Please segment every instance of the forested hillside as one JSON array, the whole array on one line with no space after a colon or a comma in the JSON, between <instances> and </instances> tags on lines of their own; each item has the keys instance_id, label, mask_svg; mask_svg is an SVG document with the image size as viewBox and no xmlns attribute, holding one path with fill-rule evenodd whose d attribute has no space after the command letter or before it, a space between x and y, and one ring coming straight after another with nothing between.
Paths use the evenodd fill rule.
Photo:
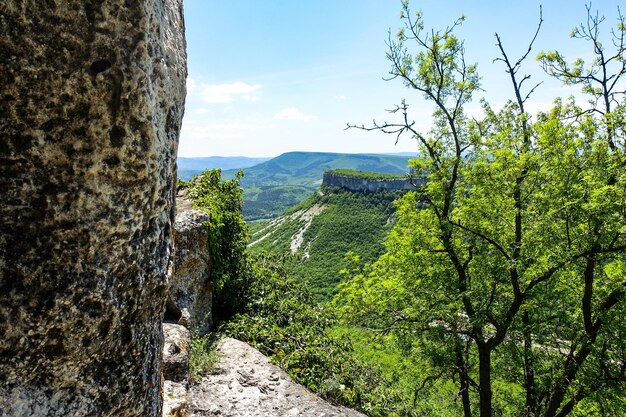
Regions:
<instances>
[{"instance_id":1,"label":"forested hillside","mask_svg":"<svg viewBox=\"0 0 626 417\"><path fill-rule=\"evenodd\" d=\"M363 262L372 262L384 252L384 242L393 224L394 200L401 196L403 192L382 191L371 193L349 191L333 187L323 187L304 201L281 216L257 228L251 237L252 242L248 247L254 252L264 251L288 255L287 269L292 274L306 283L319 301L328 301L336 291L336 287L341 279L340 271L349 266L345 256L349 252Z\"/></svg>"},{"instance_id":2,"label":"forested hillside","mask_svg":"<svg viewBox=\"0 0 626 417\"><path fill-rule=\"evenodd\" d=\"M408 164L409 156L401 155L351 154L307 152L290 152L244 170L244 176L241 182L244 192L244 215L247 221L274 218L305 199L321 185L323 173L328 170L339 168L395 174L406 174L408 170ZM237 170L225 170L222 176L227 179L234 178Z\"/></svg>"},{"instance_id":3,"label":"forested hillside","mask_svg":"<svg viewBox=\"0 0 626 417\"><path fill-rule=\"evenodd\" d=\"M212 261L213 317L218 333L232 336L249 343L268 355L297 381L330 401L377 415L386 414L389 407L399 408L394 404L400 397L376 361L360 359L351 346L333 311L317 301L307 285L289 271L292 257L251 252L244 244L248 241L247 226L242 217L242 191L239 185L239 177L223 182L219 169L205 172L188 183L181 182L196 207L211 213L208 227L211 232L209 243L210 257ZM193 378L201 378L205 373L213 372L214 356L210 347L211 334L192 339L190 365ZM292 212L315 210L323 205L332 211L336 203L347 199L351 208L366 214L368 203L353 195L342 196L342 191L331 197L317 199L313 197ZM369 202L372 207L390 207L384 203L387 197Z\"/></svg>"}]
</instances>

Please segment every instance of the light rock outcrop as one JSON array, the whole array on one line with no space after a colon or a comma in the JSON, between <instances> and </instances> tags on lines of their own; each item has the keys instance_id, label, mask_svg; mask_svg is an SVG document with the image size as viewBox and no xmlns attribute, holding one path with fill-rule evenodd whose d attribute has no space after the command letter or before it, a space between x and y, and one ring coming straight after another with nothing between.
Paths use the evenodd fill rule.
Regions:
<instances>
[{"instance_id":1,"label":"light rock outcrop","mask_svg":"<svg viewBox=\"0 0 626 417\"><path fill-rule=\"evenodd\" d=\"M208 242L209 232L207 225L210 216L202 211L193 208L183 189L176 198L177 210L173 231L175 250L173 273L169 276L169 293L167 303L166 320L175 321L185 326L194 334L204 334L208 331L211 321L212 295L212 287L209 276L211 264L210 262Z\"/></svg>"},{"instance_id":2,"label":"light rock outcrop","mask_svg":"<svg viewBox=\"0 0 626 417\"><path fill-rule=\"evenodd\" d=\"M163 326L164 340L165 340L163 352L163 375L164 379L176 382L186 382L189 376L190 342L191 336L189 330L180 325L169 323L164 323Z\"/></svg>"},{"instance_id":3,"label":"light rock outcrop","mask_svg":"<svg viewBox=\"0 0 626 417\"><path fill-rule=\"evenodd\" d=\"M0 416L159 416L161 412L161 358L163 342L161 316L164 308L173 208L176 151L184 104L186 71L182 0L45 0L1 0L0 11Z\"/></svg>"},{"instance_id":4,"label":"light rock outcrop","mask_svg":"<svg viewBox=\"0 0 626 417\"><path fill-rule=\"evenodd\" d=\"M200 384L191 386L187 397L190 401L187 411L187 417L207 417L211 416L234 417L272 417L283 416L316 417L365 417L364 415L353 410L331 405L296 383L281 369L270 363L269 359L245 343L231 338L225 338L218 341L217 353L220 359L214 373L203 378Z\"/></svg>"},{"instance_id":5,"label":"light rock outcrop","mask_svg":"<svg viewBox=\"0 0 626 417\"><path fill-rule=\"evenodd\" d=\"M169 323L163 323L164 338L165 342L163 352L163 375L164 379L163 402L163 417L182 417L186 415L186 411L189 401L188 397L189 363L191 350L190 341L191 343L189 330L180 325Z\"/></svg>"},{"instance_id":6,"label":"light rock outcrop","mask_svg":"<svg viewBox=\"0 0 626 417\"><path fill-rule=\"evenodd\" d=\"M187 411L189 400L188 395L187 382L175 382L168 380L164 380L164 390L163 394L164 400L162 417L187 417Z\"/></svg>"},{"instance_id":7,"label":"light rock outcrop","mask_svg":"<svg viewBox=\"0 0 626 417\"><path fill-rule=\"evenodd\" d=\"M329 172L325 172L323 176L322 186L343 188L351 191L374 192L385 190L405 190L403 191L417 190L408 178L368 179L356 176L346 175ZM415 179L414 182L420 184L424 181Z\"/></svg>"}]
</instances>

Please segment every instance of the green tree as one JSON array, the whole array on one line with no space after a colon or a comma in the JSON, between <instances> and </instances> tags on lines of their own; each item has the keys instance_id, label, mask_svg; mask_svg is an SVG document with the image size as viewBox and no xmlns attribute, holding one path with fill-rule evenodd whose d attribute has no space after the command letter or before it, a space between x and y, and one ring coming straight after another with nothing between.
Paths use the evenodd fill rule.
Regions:
<instances>
[{"instance_id":1,"label":"green tree","mask_svg":"<svg viewBox=\"0 0 626 417\"><path fill-rule=\"evenodd\" d=\"M541 53L539 59L548 73L570 84L581 84L583 92L591 95L591 109L580 108L573 99L555 102L553 110L532 117L524 107L537 86L526 88L529 76L520 74L542 23L542 18L526 52L517 60L509 58L498 35L499 59L511 80L513 99L498 111L483 100L484 118L471 120L463 110L481 84L475 65L466 64L463 43L452 33L463 17L442 31L425 30L422 13L412 14L407 1L402 1L404 28L388 42L392 76L433 103L433 129L426 134L417 131L408 115L408 106L405 101L392 112L402 115L399 123L377 123L364 129L415 137L421 157L411 163L416 173L428 179L418 192L408 194L398 202L398 222L387 243L387 253L372 266L343 284L335 303L352 323L396 335L396 340L409 351L427 356L431 363L422 385L445 377L455 383L465 416L520 415L528 416L617 415L626 412L624 391L626 378L626 326L624 322L626 285L626 181L624 79L626 73L625 24L618 10L618 26L611 31L610 54L600 41L602 19L588 11L589 20L571 35L591 42L596 58L588 67L580 59L569 65L558 52ZM412 55L409 46L418 48Z\"/></svg>"},{"instance_id":2,"label":"green tree","mask_svg":"<svg viewBox=\"0 0 626 417\"><path fill-rule=\"evenodd\" d=\"M243 171L239 171L233 179L222 181L220 169L205 170L201 175L195 177L187 183L182 183L186 187L195 207L201 209L209 214L208 226L209 230L209 251L211 262L211 279L214 287L213 312L217 319L224 319L233 314L245 304L247 300L241 296L250 277L250 266L247 260L246 249L249 238L249 231L242 214L243 200L243 191L240 186L240 182L243 176Z\"/></svg>"},{"instance_id":3,"label":"green tree","mask_svg":"<svg viewBox=\"0 0 626 417\"><path fill-rule=\"evenodd\" d=\"M375 415L381 415L380 409L384 409L386 398L376 391L378 387L386 387L377 368L366 366L355 359L350 344L333 337L328 331L337 323L332 313L316 302L306 286L289 275L285 267L287 259L261 252L249 256L250 278L240 295L248 301L229 321L222 323L220 330L229 335L249 343L265 354L271 356L274 362L286 371L298 382L330 401L369 412Z\"/></svg>"}]
</instances>

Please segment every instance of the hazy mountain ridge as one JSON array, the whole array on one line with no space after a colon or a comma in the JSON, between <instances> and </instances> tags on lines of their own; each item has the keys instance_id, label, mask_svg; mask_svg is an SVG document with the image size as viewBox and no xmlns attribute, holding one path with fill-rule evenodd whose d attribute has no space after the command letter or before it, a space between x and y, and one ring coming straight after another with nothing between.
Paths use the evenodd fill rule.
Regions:
<instances>
[{"instance_id":1,"label":"hazy mountain ridge","mask_svg":"<svg viewBox=\"0 0 626 417\"><path fill-rule=\"evenodd\" d=\"M244 214L247 220L265 219L274 218L305 199L321 185L324 172L330 170L338 168L394 174L405 174L408 170L408 162L411 156L402 155L370 154L352 154L309 152L289 152L257 165L244 169L244 177L241 182L244 191ZM228 179L233 178L238 170L223 170L223 178Z\"/></svg>"},{"instance_id":2,"label":"hazy mountain ridge","mask_svg":"<svg viewBox=\"0 0 626 417\"><path fill-rule=\"evenodd\" d=\"M177 157L178 171L178 177L186 181L199 174L204 170L218 168L223 170L240 169L247 168L267 161L271 159L270 157L246 157L236 156L232 157L213 156L209 157Z\"/></svg>"},{"instance_id":3,"label":"hazy mountain ridge","mask_svg":"<svg viewBox=\"0 0 626 417\"><path fill-rule=\"evenodd\" d=\"M398 174L406 173L408 169L408 160L412 157L406 156L375 154L354 154L307 152L289 152L276 157L270 160L245 169L245 175L242 183L245 188L253 186L282 185L300 185L315 188L321 183L323 173L328 170L340 168ZM234 177L236 170L228 170L223 173L225 179Z\"/></svg>"}]
</instances>

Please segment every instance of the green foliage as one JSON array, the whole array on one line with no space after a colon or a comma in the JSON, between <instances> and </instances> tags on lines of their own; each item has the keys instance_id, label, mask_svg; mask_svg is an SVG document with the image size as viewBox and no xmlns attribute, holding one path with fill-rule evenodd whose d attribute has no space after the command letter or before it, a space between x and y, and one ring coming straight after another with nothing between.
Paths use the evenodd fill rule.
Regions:
<instances>
[{"instance_id":1,"label":"green foliage","mask_svg":"<svg viewBox=\"0 0 626 417\"><path fill-rule=\"evenodd\" d=\"M611 29L609 39L601 40L602 24L605 18L591 11L591 3L586 6L588 17L585 23L573 28L570 34L571 38L582 40L592 45L593 51L592 59L587 62L580 57L569 63L559 51L544 51L537 55L537 59L541 64L546 72L567 85L581 86L582 92L592 97L591 103L596 110L606 115L611 114L614 109L612 105L615 94L620 95L623 91L623 87L620 82L624 74L624 66L626 62L626 33L625 18L618 8L615 18L617 25ZM610 126L612 121L607 121ZM600 102L603 106L597 106Z\"/></svg>"},{"instance_id":2,"label":"green foliage","mask_svg":"<svg viewBox=\"0 0 626 417\"><path fill-rule=\"evenodd\" d=\"M268 185L264 186L252 186L245 189L244 198L243 214L247 221L251 221L261 219L270 219L298 204L306 198L313 191L314 187L295 185Z\"/></svg>"},{"instance_id":3,"label":"green foliage","mask_svg":"<svg viewBox=\"0 0 626 417\"><path fill-rule=\"evenodd\" d=\"M480 86L480 79L475 64L467 64L464 59L464 45L453 33L454 29L466 19L462 16L445 29L436 31L424 31L423 15L420 11L414 14L410 11L408 1L403 1L401 17L405 24L403 28L399 30L395 38L389 40L387 57L392 64L391 75L400 79L408 87L422 93L427 100L433 100L445 105L433 114L436 120L443 121L454 112L461 109L464 104L471 100L472 95ZM421 47L415 56L408 52L406 41L415 42Z\"/></svg>"},{"instance_id":4,"label":"green foliage","mask_svg":"<svg viewBox=\"0 0 626 417\"><path fill-rule=\"evenodd\" d=\"M252 238L253 242L266 235L268 237L249 246L252 251L270 251L274 253L291 253L291 242L300 232L302 240L300 247L289 260L287 264L289 272L308 284L317 301L322 302L328 301L336 291L336 287L341 279L340 270L345 267L344 258L347 252L354 252L365 262L372 262L384 252L383 243L393 224L393 201L400 196L402 192L381 191L374 193L365 193L329 188L312 195L301 204L291 209L282 217L267 224L265 228L256 231ZM306 213L315 211L319 213L308 222ZM308 225L303 234L302 229Z\"/></svg>"},{"instance_id":5,"label":"green foliage","mask_svg":"<svg viewBox=\"0 0 626 417\"><path fill-rule=\"evenodd\" d=\"M317 304L305 286L289 276L285 268L285 261L261 252L252 258L253 278L247 287L245 296L250 302L228 322L223 323L222 330L228 335L247 342L272 358L274 362L284 369L297 381L332 402L365 411L372 416L387 416L410 415L395 412L399 407L399 398L394 391L387 389L388 383L381 375L381 371L377 365L356 360L349 343L343 338L333 335L332 329L336 322L333 312Z\"/></svg>"},{"instance_id":6,"label":"green foliage","mask_svg":"<svg viewBox=\"0 0 626 417\"><path fill-rule=\"evenodd\" d=\"M625 415L626 358L626 277L626 163L624 83L624 35L613 35L618 53L608 54L598 43L598 19L591 16L581 38L591 41L597 58L589 71L580 60L569 68L557 53L540 56L550 73L591 95L592 109L580 108L573 99L565 103L558 100L552 110L532 117L524 110L528 94L519 89L527 78L517 73L527 54L511 62L497 37L505 67L511 78L516 98L497 111L483 101L484 117L468 119L462 110L480 84L475 65L466 65L462 44L451 32L461 21L442 31L425 31L421 14L412 15L405 0L403 14L406 25L395 40L389 40L392 74L433 103L434 129L426 135L416 131L406 117L406 102L397 108L405 113L404 123L383 123L374 127L389 133L409 133L418 143L419 157L411 164L417 175L429 179L418 192L408 193L397 202L397 222L386 244L387 252L372 265L360 266L354 261L345 273L349 275L334 303L347 323L392 335L391 342L414 360L416 368L426 371L415 389L420 392L416 403L431 400L428 387L455 385L464 416L520 415L524 416ZM418 53L410 55L406 42L416 42ZM609 72L613 61L618 61L617 72ZM603 79L593 75L607 71Z\"/></svg>"},{"instance_id":7,"label":"green foliage","mask_svg":"<svg viewBox=\"0 0 626 417\"><path fill-rule=\"evenodd\" d=\"M406 175L384 173L365 171L345 169L334 169L326 171L326 173L352 177L355 178L370 180L402 179L406 178Z\"/></svg>"},{"instance_id":8,"label":"green foliage","mask_svg":"<svg viewBox=\"0 0 626 417\"><path fill-rule=\"evenodd\" d=\"M394 334L381 332L374 332L357 327L348 327L339 325L333 327L332 332L333 336L349 342L353 348L352 355L359 361L375 368L379 368L386 383L385 389L377 388L376 395L388 398L390 402L386 406L389 414L382 414L395 416L454 417L459 415L462 411L456 399L458 393L453 383L440 378L433 378L429 384L423 384L426 375L430 374L432 370L421 352L414 346L401 348L401 343Z\"/></svg>"},{"instance_id":9,"label":"green foliage","mask_svg":"<svg viewBox=\"0 0 626 417\"><path fill-rule=\"evenodd\" d=\"M211 277L214 287L214 314L228 316L239 307L231 302L239 299L239 292L247 278L247 265L245 256L246 246L249 238L248 229L242 215L243 200L242 196L243 192L239 185L243 172L239 172L233 180L221 181L221 170L216 169L209 171L205 171L199 176L195 177L187 184L189 196L192 200L195 207L209 213L209 250L212 263L211 272Z\"/></svg>"},{"instance_id":10,"label":"green foliage","mask_svg":"<svg viewBox=\"0 0 626 417\"><path fill-rule=\"evenodd\" d=\"M210 340L210 335L207 334L203 336L197 336L191 339L190 344L189 370L190 376L193 380L198 381L205 375L211 372L214 368L217 362L217 354Z\"/></svg>"}]
</instances>

